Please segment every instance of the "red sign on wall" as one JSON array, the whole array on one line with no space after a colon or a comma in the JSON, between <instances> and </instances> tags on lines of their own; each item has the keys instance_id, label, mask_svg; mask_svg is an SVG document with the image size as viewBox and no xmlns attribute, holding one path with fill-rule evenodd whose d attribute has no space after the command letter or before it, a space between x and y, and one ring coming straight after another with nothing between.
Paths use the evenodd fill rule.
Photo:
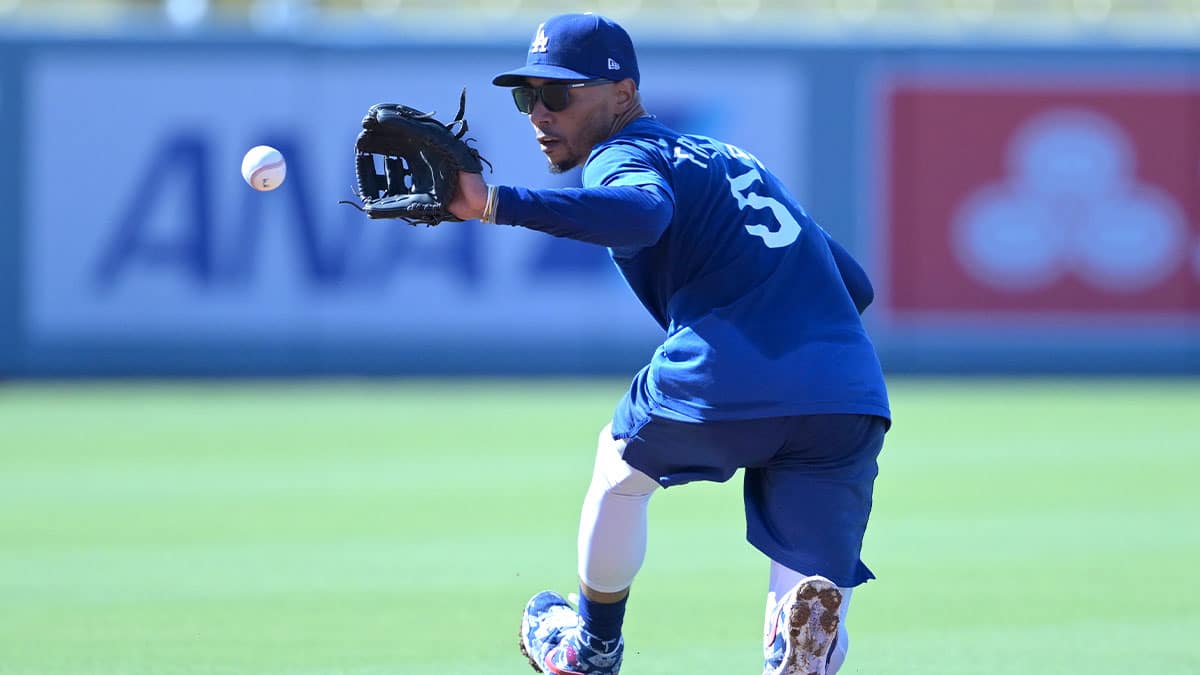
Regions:
<instances>
[{"instance_id":1,"label":"red sign on wall","mask_svg":"<svg viewBox=\"0 0 1200 675\"><path fill-rule=\"evenodd\" d=\"M890 309L897 314L927 312L1001 315L1015 313L1051 316L1200 316L1200 88L1124 82L1093 84L983 81L971 83L897 80L884 98L885 141L888 153L884 169L887 287Z\"/></svg>"}]
</instances>

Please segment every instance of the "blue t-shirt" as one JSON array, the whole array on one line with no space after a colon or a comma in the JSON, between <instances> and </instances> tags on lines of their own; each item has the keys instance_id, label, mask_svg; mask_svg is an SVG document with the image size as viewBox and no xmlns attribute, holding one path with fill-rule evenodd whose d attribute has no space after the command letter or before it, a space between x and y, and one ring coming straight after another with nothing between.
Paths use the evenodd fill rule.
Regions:
<instances>
[{"instance_id":1,"label":"blue t-shirt","mask_svg":"<svg viewBox=\"0 0 1200 675\"><path fill-rule=\"evenodd\" d=\"M617 266L639 300L666 331L666 339L637 377L614 419L614 435L623 436L632 421L652 413L685 420L730 420L802 414L858 413L891 417L879 359L858 315L871 288L860 268L808 215L776 177L748 152L711 138L679 134L649 117L636 120L593 149L583 169L583 189L532 191L508 188L502 193L497 220L608 245ZM606 205L651 204L642 209L601 208Z\"/></svg>"}]
</instances>

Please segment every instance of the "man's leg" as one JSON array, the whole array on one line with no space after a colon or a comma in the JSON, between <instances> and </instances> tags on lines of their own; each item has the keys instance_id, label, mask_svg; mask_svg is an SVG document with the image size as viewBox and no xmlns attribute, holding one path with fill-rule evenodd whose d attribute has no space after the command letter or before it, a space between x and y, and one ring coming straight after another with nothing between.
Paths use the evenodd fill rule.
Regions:
<instances>
[{"instance_id":1,"label":"man's leg","mask_svg":"<svg viewBox=\"0 0 1200 675\"><path fill-rule=\"evenodd\" d=\"M765 465L745 469L748 539L773 561L770 586L771 632L765 644L764 672L770 675L828 675L838 671L849 647L845 619L850 589L874 577L859 557L872 503L873 482L878 472L877 458L883 443L887 420L865 415L815 415L793 417L788 443Z\"/></svg>"},{"instance_id":2,"label":"man's leg","mask_svg":"<svg viewBox=\"0 0 1200 675\"><path fill-rule=\"evenodd\" d=\"M630 586L645 557L647 534L647 510L650 497L659 486L652 478L628 465L621 456L626 443L614 440L607 425L600 434L592 481L582 507L578 540L580 591L578 617L572 616L565 600L556 593L544 592L534 597L527 606L522 627L522 647L535 669L541 672L614 673L619 670L623 648L621 629Z\"/></svg>"},{"instance_id":3,"label":"man's leg","mask_svg":"<svg viewBox=\"0 0 1200 675\"><path fill-rule=\"evenodd\" d=\"M582 508L578 538L578 560L580 584L580 611L583 631L605 642L619 639L629 588L644 560L647 544L647 510L650 497L659 486L652 478L628 465L621 456L626 442L613 440L610 426L605 426L599 436L592 480Z\"/></svg>"},{"instance_id":4,"label":"man's leg","mask_svg":"<svg viewBox=\"0 0 1200 675\"><path fill-rule=\"evenodd\" d=\"M773 650L777 651L786 646L778 643L777 638L781 640L786 639L787 635L779 635L780 629L781 609L780 602L786 600L795 601L788 595L808 576L772 561L766 605L766 617L764 627L764 654L768 661L772 661L771 654ZM835 675L844 662L848 651L849 641L846 620L852 588L839 588L841 602L836 612L837 625L831 645L825 646L818 644L814 648L825 650L825 675ZM811 605L810 610L819 620L821 612L828 610L820 604L819 598L809 599ZM774 657L782 662L783 654L778 652Z\"/></svg>"},{"instance_id":5,"label":"man's leg","mask_svg":"<svg viewBox=\"0 0 1200 675\"><path fill-rule=\"evenodd\" d=\"M626 441L616 441L611 437L610 427L606 426L600 433L592 480L583 504L578 535L578 553L579 575L584 595L601 602L613 602L615 597L626 594L645 557L647 542L647 511L650 498L659 485L655 480L626 463L622 457Z\"/></svg>"}]
</instances>

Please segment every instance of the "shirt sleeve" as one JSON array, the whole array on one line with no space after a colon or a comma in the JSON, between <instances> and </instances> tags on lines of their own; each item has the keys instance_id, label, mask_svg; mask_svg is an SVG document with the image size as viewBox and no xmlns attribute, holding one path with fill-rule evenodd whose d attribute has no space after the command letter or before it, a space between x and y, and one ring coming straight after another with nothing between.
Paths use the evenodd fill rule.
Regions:
<instances>
[{"instance_id":1,"label":"shirt sleeve","mask_svg":"<svg viewBox=\"0 0 1200 675\"><path fill-rule=\"evenodd\" d=\"M674 196L666 180L652 165L649 158L636 147L614 144L597 151L585 165L582 188L536 189L500 186L497 193L496 222L520 226L558 236L625 250L647 247L657 242L672 220L674 213Z\"/></svg>"},{"instance_id":2,"label":"shirt sleeve","mask_svg":"<svg viewBox=\"0 0 1200 675\"><path fill-rule=\"evenodd\" d=\"M848 251L835 240L822 228L821 231L824 235L832 253L835 263L845 285L859 313L861 315L874 300L874 291L868 275Z\"/></svg>"}]
</instances>

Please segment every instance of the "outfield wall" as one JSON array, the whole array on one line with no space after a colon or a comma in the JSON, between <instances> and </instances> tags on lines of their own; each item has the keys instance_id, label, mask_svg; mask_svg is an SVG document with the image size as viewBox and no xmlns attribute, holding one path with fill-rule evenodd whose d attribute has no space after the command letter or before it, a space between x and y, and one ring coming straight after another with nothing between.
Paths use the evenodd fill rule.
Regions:
<instances>
[{"instance_id":1,"label":"outfield wall","mask_svg":"<svg viewBox=\"0 0 1200 675\"><path fill-rule=\"evenodd\" d=\"M353 47L325 43L229 39L79 41L0 39L0 364L4 376L627 372L648 357L660 337L601 249L518 229L468 222L427 229L370 220L336 201L351 195L353 141L362 112L372 103L388 99L452 115L459 82L467 86L471 134L496 168L491 182L545 186L578 184L578 173L549 176L526 121L489 77L522 58L522 44L473 44L433 50L411 43ZM1077 371L1200 372L1200 50L1100 48L728 45L647 44L640 50L646 106L670 125L723 138L748 149L783 176L818 220L859 255L872 274L880 297L866 317L890 371ZM256 143L278 146L289 160L287 183L273 193L253 193L238 175L241 154ZM363 71L381 46L397 67Z\"/></svg>"}]
</instances>

